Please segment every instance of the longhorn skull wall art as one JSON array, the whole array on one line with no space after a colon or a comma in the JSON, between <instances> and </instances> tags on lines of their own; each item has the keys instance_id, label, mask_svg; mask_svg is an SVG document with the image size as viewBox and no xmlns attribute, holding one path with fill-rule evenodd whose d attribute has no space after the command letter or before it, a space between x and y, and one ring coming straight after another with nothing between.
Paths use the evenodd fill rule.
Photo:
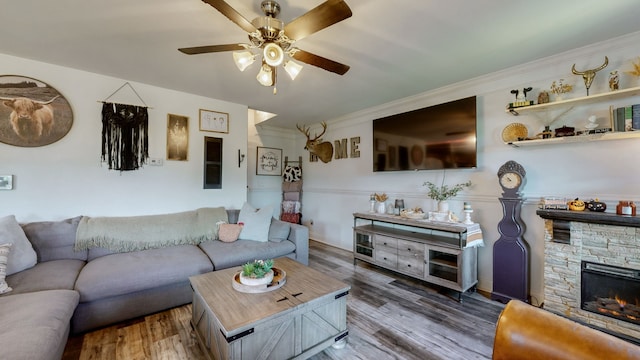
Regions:
<instances>
[{"instance_id":1,"label":"longhorn skull wall art","mask_svg":"<svg viewBox=\"0 0 640 360\"><path fill-rule=\"evenodd\" d=\"M312 154L317 156L323 163L327 163L331 161L333 156L333 146L330 142L326 141L322 141L321 136L325 134L328 125L324 122L322 122L323 131L318 135L316 133L313 139L310 136L310 128L304 126L300 127L300 126L296 124L297 129L305 135L307 139L304 149L309 151Z\"/></svg>"},{"instance_id":2,"label":"longhorn skull wall art","mask_svg":"<svg viewBox=\"0 0 640 360\"><path fill-rule=\"evenodd\" d=\"M571 70L573 74L580 75L582 76L586 87L587 93L587 97L589 94L589 90L595 76L597 72L605 68L608 64L608 58L609 57L605 56L605 60L603 64L600 66L596 68L588 70L582 71L577 71L574 63Z\"/></svg>"}]
</instances>

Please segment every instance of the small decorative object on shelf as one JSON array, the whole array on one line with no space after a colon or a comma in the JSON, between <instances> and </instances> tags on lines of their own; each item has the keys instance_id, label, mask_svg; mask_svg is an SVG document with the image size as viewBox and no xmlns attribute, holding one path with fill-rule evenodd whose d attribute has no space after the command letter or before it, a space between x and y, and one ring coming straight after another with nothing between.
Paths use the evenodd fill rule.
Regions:
<instances>
[{"instance_id":1,"label":"small decorative object on shelf","mask_svg":"<svg viewBox=\"0 0 640 360\"><path fill-rule=\"evenodd\" d=\"M540 92L538 96L538 104L542 104L549 103L550 99L549 98L549 94L548 92L543 90L543 91Z\"/></svg>"},{"instance_id":2,"label":"small decorative object on shelf","mask_svg":"<svg viewBox=\"0 0 640 360\"><path fill-rule=\"evenodd\" d=\"M550 90L555 96L555 101L559 101L562 100L563 95L572 91L573 89L572 85L566 84L564 84L564 79L560 79L557 83L554 80L551 85Z\"/></svg>"},{"instance_id":3,"label":"small decorative object on shelf","mask_svg":"<svg viewBox=\"0 0 640 360\"><path fill-rule=\"evenodd\" d=\"M611 91L615 91L619 89L619 75L617 70L613 71L611 71L609 75L609 88Z\"/></svg>"},{"instance_id":4,"label":"small decorative object on shelf","mask_svg":"<svg viewBox=\"0 0 640 360\"><path fill-rule=\"evenodd\" d=\"M397 199L395 200L394 215L400 215L401 213L404 209L405 208L404 201L403 199Z\"/></svg>"},{"instance_id":5,"label":"small decorative object on shelf","mask_svg":"<svg viewBox=\"0 0 640 360\"><path fill-rule=\"evenodd\" d=\"M568 206L568 204L565 198L561 197L545 197L543 198L542 207L544 209L563 210L567 210Z\"/></svg>"},{"instance_id":6,"label":"small decorative object on shelf","mask_svg":"<svg viewBox=\"0 0 640 360\"><path fill-rule=\"evenodd\" d=\"M623 215L636 216L636 206L633 201L620 201L616 208L616 214L619 215Z\"/></svg>"},{"instance_id":7,"label":"small decorative object on shelf","mask_svg":"<svg viewBox=\"0 0 640 360\"><path fill-rule=\"evenodd\" d=\"M400 211L400 216L405 218L412 219L423 219L426 215L421 208L417 207L416 208L405 210L407 209Z\"/></svg>"},{"instance_id":8,"label":"small decorative object on shelf","mask_svg":"<svg viewBox=\"0 0 640 360\"><path fill-rule=\"evenodd\" d=\"M533 101L526 100L526 94L532 90L532 87L527 87L522 89L522 91L515 89L510 91L510 93L515 94L517 100L512 103L509 103L509 108L513 108L533 105Z\"/></svg>"},{"instance_id":9,"label":"small decorative object on shelf","mask_svg":"<svg viewBox=\"0 0 640 360\"><path fill-rule=\"evenodd\" d=\"M273 279L274 273L272 269L274 262L271 258L267 260L255 260L252 262L248 262L242 266L242 270L240 274L240 281L242 284L255 286L260 285L269 284Z\"/></svg>"},{"instance_id":10,"label":"small decorative object on shelf","mask_svg":"<svg viewBox=\"0 0 640 360\"><path fill-rule=\"evenodd\" d=\"M582 76L584 81L587 93L587 97L589 94L589 90L591 86L597 72L605 68L608 64L608 58L609 57L605 56L605 60L603 64L596 68L583 71L577 71L574 63L571 70L573 74Z\"/></svg>"},{"instance_id":11,"label":"small decorative object on shelf","mask_svg":"<svg viewBox=\"0 0 640 360\"><path fill-rule=\"evenodd\" d=\"M578 199L580 198L575 198L575 199L569 202L568 201L569 210L574 211L584 211L586 205L584 201L580 200Z\"/></svg>"},{"instance_id":12,"label":"small decorative object on shelf","mask_svg":"<svg viewBox=\"0 0 640 360\"><path fill-rule=\"evenodd\" d=\"M591 115L588 119L588 123L584 127L588 130L592 130L598 127L597 118L595 115Z\"/></svg>"},{"instance_id":13,"label":"small decorative object on shelf","mask_svg":"<svg viewBox=\"0 0 640 360\"><path fill-rule=\"evenodd\" d=\"M374 196L377 203L377 206L376 211L381 214L385 214L386 212L386 201L388 200L388 196L384 193L380 194L375 193Z\"/></svg>"},{"instance_id":14,"label":"small decorative object on shelf","mask_svg":"<svg viewBox=\"0 0 640 360\"><path fill-rule=\"evenodd\" d=\"M561 137L570 136L574 136L575 134L575 128L573 127L563 126L559 128L556 128L555 131L555 137Z\"/></svg>"},{"instance_id":15,"label":"small decorative object on shelf","mask_svg":"<svg viewBox=\"0 0 640 360\"><path fill-rule=\"evenodd\" d=\"M465 202L463 207L463 211L465 214L465 219L463 222L463 223L468 225L473 224L473 221L471 219L471 213L473 213L473 211L470 204L467 202Z\"/></svg>"},{"instance_id":16,"label":"small decorative object on shelf","mask_svg":"<svg viewBox=\"0 0 640 360\"><path fill-rule=\"evenodd\" d=\"M586 202L586 206L589 211L602 212L606 211L606 203L602 202L600 202L598 198L594 198L596 199Z\"/></svg>"},{"instance_id":17,"label":"small decorative object on shelf","mask_svg":"<svg viewBox=\"0 0 640 360\"><path fill-rule=\"evenodd\" d=\"M626 71L627 74L632 76L636 79L640 78L640 57L638 57L636 61L633 61L631 62L632 66L633 69L629 71Z\"/></svg>"},{"instance_id":18,"label":"small decorative object on shelf","mask_svg":"<svg viewBox=\"0 0 640 360\"><path fill-rule=\"evenodd\" d=\"M370 207L369 212L374 213L376 211L375 206L376 205L375 194L371 194L370 197Z\"/></svg>"}]
</instances>

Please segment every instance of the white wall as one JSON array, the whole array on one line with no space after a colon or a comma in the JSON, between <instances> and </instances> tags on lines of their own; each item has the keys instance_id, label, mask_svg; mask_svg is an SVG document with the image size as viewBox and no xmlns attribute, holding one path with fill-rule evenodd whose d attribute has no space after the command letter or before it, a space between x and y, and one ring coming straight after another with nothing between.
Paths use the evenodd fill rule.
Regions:
<instances>
[{"instance_id":1,"label":"white wall","mask_svg":"<svg viewBox=\"0 0 640 360\"><path fill-rule=\"evenodd\" d=\"M537 304L543 301L543 221L535 214L541 197L550 195L586 199L598 197L614 209L619 199L640 200L638 156L640 152L640 141L636 139L515 149L504 144L501 139L502 130L510 123L521 122L528 126L531 136L543 130L543 124L533 116L514 117L505 112L505 106L514 99L509 90L534 86L529 98L533 100L541 89L548 89L552 81L562 78L574 86L574 90L567 98L587 95L582 78L571 73L571 67L575 62L578 69L594 68L602 64L605 54L609 57L609 66L597 74L590 94L608 91L607 78L609 71L618 70L622 74L621 88L632 86L631 79L623 72L631 68L630 61L640 54L637 47L640 32L494 73L330 121L324 139L329 141L360 136L361 158L334 160L327 164L319 162L310 163L304 151L303 223L310 225L311 238L345 249L352 249L353 212L368 211L370 193L385 192L393 199L403 198L407 207L419 206L429 211L436 205L427 197L422 184L426 181L441 182L443 171L372 173L372 119L474 95L478 101L478 168L469 170L450 170L446 172L446 183L453 184L471 180L474 186L451 201L452 209L461 216L462 202L469 201L475 210L472 219L481 224L486 244L479 252L479 289L492 291L493 267L492 246L499 237L497 226L503 214L498 198L502 195L497 180L497 171L507 160L515 160L524 166L527 172L527 182L523 189L525 200L521 215L526 225L524 237L530 245L532 302ZM581 126L593 111L602 121L606 120L609 102L590 109L575 109L564 118L552 125L552 129L566 124ZM297 151L304 147L304 136L296 134ZM621 101L627 104L640 103L640 97Z\"/></svg>"},{"instance_id":2,"label":"white wall","mask_svg":"<svg viewBox=\"0 0 640 360\"><path fill-rule=\"evenodd\" d=\"M296 135L291 131L270 128L261 126L253 116L251 110L249 114L248 155L248 201L255 207L273 206L277 217L280 212L280 205L282 201L282 177L278 176L256 175L257 147L266 147L282 149L283 155L283 168L285 157L292 161L298 161L298 158L301 154L300 150L296 148Z\"/></svg>"},{"instance_id":3,"label":"white wall","mask_svg":"<svg viewBox=\"0 0 640 360\"><path fill-rule=\"evenodd\" d=\"M0 54L0 67L3 73L31 77L45 82L59 91L71 105L75 120L70 131L64 138L50 145L30 148L13 146L0 143L0 175L14 175L14 190L0 192L0 216L15 214L19 221L53 220L80 215L99 216L141 215L190 210L200 207L215 206L239 208L246 199L247 172L246 161L238 167L237 150L247 153L247 106L132 82L133 87L148 106L152 107L149 111L149 157L163 159L163 166L145 166L139 170L122 172L109 170L107 164L101 164L101 102L127 81L101 75ZM221 190L203 190L203 144L205 136L223 137L223 177ZM166 130L168 113L189 116L189 148L188 161L166 161ZM198 114L200 108L229 113L230 130L228 134L199 131ZM134 93L126 87L109 100L141 105Z\"/></svg>"}]
</instances>

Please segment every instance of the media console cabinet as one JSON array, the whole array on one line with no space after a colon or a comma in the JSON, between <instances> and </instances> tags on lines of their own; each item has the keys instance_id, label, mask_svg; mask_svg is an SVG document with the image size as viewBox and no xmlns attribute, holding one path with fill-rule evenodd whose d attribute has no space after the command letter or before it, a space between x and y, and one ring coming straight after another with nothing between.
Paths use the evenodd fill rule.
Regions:
<instances>
[{"instance_id":1,"label":"media console cabinet","mask_svg":"<svg viewBox=\"0 0 640 360\"><path fill-rule=\"evenodd\" d=\"M354 265L360 260L394 271L457 291L459 301L462 293L470 289L474 290L477 283L477 246L468 246L467 239L470 227L465 224L414 220L397 216L372 213L354 213ZM480 234L479 242L482 242L479 226L475 223L476 235Z\"/></svg>"}]
</instances>

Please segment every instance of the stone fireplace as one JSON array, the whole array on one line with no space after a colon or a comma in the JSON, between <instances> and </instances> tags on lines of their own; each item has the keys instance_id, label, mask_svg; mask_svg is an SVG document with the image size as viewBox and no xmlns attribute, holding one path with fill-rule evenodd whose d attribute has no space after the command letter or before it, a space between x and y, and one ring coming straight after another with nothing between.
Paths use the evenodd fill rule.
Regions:
<instances>
[{"instance_id":1,"label":"stone fireplace","mask_svg":"<svg viewBox=\"0 0 640 360\"><path fill-rule=\"evenodd\" d=\"M604 330L640 339L640 321L625 317L624 309L626 305L614 304L620 300L631 305L627 307L628 312L637 310L639 300L637 291L640 287L640 282L632 277L640 273L640 217L620 216L609 213L579 212L563 210L538 210L537 214L545 219L544 308L550 311ZM583 290L582 281L588 282L587 286ZM606 314L606 308L614 313Z\"/></svg>"}]
</instances>

